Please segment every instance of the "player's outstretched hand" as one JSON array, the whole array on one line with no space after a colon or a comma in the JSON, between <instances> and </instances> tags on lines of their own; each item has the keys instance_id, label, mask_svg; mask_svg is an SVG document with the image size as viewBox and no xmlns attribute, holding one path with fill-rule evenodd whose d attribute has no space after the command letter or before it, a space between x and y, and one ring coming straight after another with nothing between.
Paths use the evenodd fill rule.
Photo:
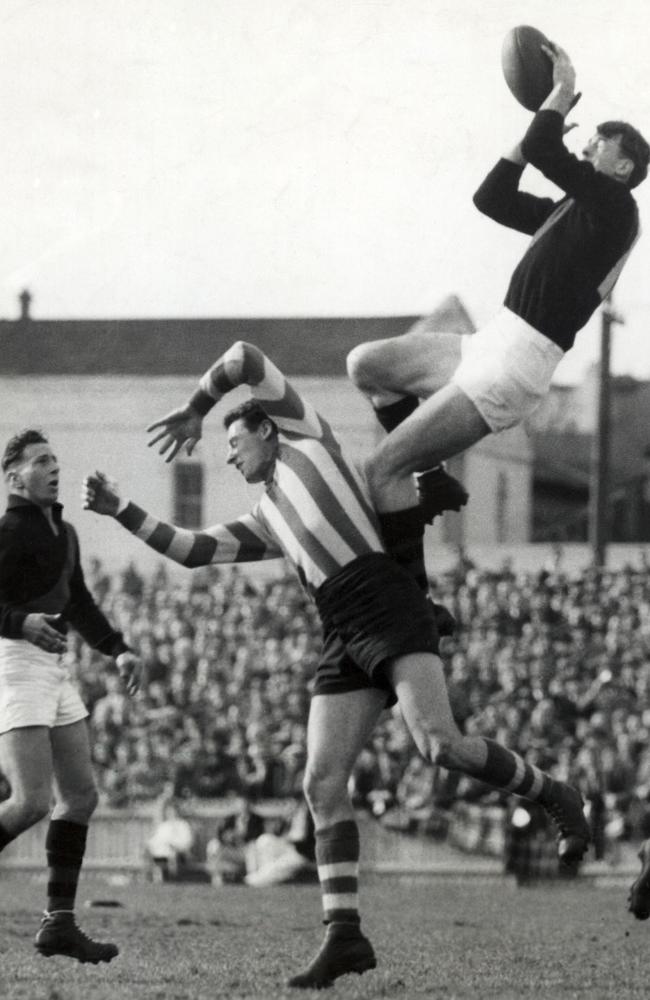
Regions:
<instances>
[{"instance_id":1,"label":"player's outstretched hand","mask_svg":"<svg viewBox=\"0 0 650 1000\"><path fill-rule=\"evenodd\" d=\"M148 443L149 448L161 442L159 454L166 454L165 462L170 462L185 444L187 454L191 455L202 434L202 417L193 409L191 405L187 405L173 411L147 427L147 433L158 432Z\"/></svg>"},{"instance_id":2,"label":"player's outstretched hand","mask_svg":"<svg viewBox=\"0 0 650 1000\"><path fill-rule=\"evenodd\" d=\"M142 660L132 652L125 652L118 655L116 659L116 663L120 677L124 683L129 694L134 695L139 689L142 677L143 667Z\"/></svg>"},{"instance_id":3,"label":"player's outstretched hand","mask_svg":"<svg viewBox=\"0 0 650 1000\"><path fill-rule=\"evenodd\" d=\"M87 476L84 480L82 486L82 498L83 508L104 515L115 516L119 509L121 500L119 490L116 482L107 478L103 473L96 471L93 475Z\"/></svg>"},{"instance_id":4,"label":"player's outstretched hand","mask_svg":"<svg viewBox=\"0 0 650 1000\"><path fill-rule=\"evenodd\" d=\"M542 44L542 48L551 61L553 66L553 81L554 85L560 84L573 94L575 90L576 76L576 72L570 58L565 50L555 43L552 43L548 46Z\"/></svg>"}]
</instances>

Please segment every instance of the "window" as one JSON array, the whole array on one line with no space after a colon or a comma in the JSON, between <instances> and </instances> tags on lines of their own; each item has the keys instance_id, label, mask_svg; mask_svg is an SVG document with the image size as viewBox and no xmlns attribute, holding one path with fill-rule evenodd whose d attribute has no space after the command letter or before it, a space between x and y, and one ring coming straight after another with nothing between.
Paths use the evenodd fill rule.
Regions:
<instances>
[{"instance_id":1,"label":"window","mask_svg":"<svg viewBox=\"0 0 650 1000\"><path fill-rule=\"evenodd\" d=\"M197 462L181 461L174 464L173 501L174 510L173 517L174 523L180 527L195 529L200 528L203 523L204 470L202 465Z\"/></svg>"},{"instance_id":2,"label":"window","mask_svg":"<svg viewBox=\"0 0 650 1000\"><path fill-rule=\"evenodd\" d=\"M496 543L503 543L508 540L509 494L509 487L508 478L505 472L499 471L497 479L496 492Z\"/></svg>"}]
</instances>

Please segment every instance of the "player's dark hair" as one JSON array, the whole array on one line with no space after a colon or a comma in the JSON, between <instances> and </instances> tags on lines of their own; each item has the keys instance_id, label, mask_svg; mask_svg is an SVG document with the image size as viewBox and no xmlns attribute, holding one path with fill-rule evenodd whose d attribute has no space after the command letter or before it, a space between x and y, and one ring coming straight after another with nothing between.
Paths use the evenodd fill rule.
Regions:
<instances>
[{"instance_id":1,"label":"player's dark hair","mask_svg":"<svg viewBox=\"0 0 650 1000\"><path fill-rule=\"evenodd\" d=\"M2 471L4 472L14 463L22 458L25 448L29 445L43 443L48 444L48 440L41 430L29 428L22 431L12 437L8 442L5 448L1 461Z\"/></svg>"},{"instance_id":2,"label":"player's dark hair","mask_svg":"<svg viewBox=\"0 0 650 1000\"><path fill-rule=\"evenodd\" d=\"M597 132L606 138L618 138L621 152L633 162L634 168L628 179L628 186L633 189L646 178L650 159L650 146L638 130L624 121L611 120L597 126Z\"/></svg>"},{"instance_id":3,"label":"player's dark hair","mask_svg":"<svg viewBox=\"0 0 650 1000\"><path fill-rule=\"evenodd\" d=\"M277 426L273 420L267 414L259 400L251 398L228 412L224 417L223 422L225 428L227 428L235 421L241 419L243 420L248 430L252 431L256 430L265 421L270 422L274 430L277 431Z\"/></svg>"}]
</instances>

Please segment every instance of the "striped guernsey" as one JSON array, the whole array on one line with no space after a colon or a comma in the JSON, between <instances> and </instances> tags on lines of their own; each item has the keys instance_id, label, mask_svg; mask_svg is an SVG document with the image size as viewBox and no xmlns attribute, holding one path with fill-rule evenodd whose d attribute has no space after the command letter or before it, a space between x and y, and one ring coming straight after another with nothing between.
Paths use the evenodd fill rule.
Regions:
<instances>
[{"instance_id":1,"label":"striped guernsey","mask_svg":"<svg viewBox=\"0 0 650 1000\"><path fill-rule=\"evenodd\" d=\"M311 594L342 567L366 553L383 551L377 521L364 480L358 470L345 455L328 422L305 401L271 361L257 347L238 341L205 373L190 403L203 416L232 389L246 384L278 427L278 455L262 495L252 512L226 524L220 524L195 532L163 523L130 502L117 515L121 524L161 554L189 567L287 557Z\"/></svg>"}]
</instances>

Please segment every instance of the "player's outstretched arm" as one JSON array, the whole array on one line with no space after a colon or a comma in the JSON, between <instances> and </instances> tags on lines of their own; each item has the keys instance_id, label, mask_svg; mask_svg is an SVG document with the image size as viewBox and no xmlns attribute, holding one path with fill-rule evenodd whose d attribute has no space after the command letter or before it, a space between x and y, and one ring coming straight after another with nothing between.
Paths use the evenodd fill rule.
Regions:
<instances>
[{"instance_id":1,"label":"player's outstretched arm","mask_svg":"<svg viewBox=\"0 0 650 1000\"><path fill-rule=\"evenodd\" d=\"M328 425L260 349L244 341L237 341L203 374L194 393L186 404L149 425L147 431L154 434L148 445L160 444L159 453L166 455L166 462L172 461L184 445L189 455L201 437L203 419L222 398L235 388L245 384L260 401L268 414L281 430L301 436L321 436L328 430Z\"/></svg>"},{"instance_id":2,"label":"player's outstretched arm","mask_svg":"<svg viewBox=\"0 0 650 1000\"><path fill-rule=\"evenodd\" d=\"M246 514L229 523L217 524L199 531L185 529L160 520L121 495L118 485L103 473L96 472L84 479L82 487L82 501L84 509L103 515L112 516L129 532L163 556L189 568L217 564L258 561L279 558L284 554L277 542L264 525L253 513Z\"/></svg>"},{"instance_id":3,"label":"player's outstretched arm","mask_svg":"<svg viewBox=\"0 0 650 1000\"><path fill-rule=\"evenodd\" d=\"M202 434L202 417L190 403L172 411L147 427L147 433L153 433L157 431L148 443L149 448L160 443L159 454L166 455L165 461L170 462L185 444L187 454L191 455Z\"/></svg>"}]
</instances>

